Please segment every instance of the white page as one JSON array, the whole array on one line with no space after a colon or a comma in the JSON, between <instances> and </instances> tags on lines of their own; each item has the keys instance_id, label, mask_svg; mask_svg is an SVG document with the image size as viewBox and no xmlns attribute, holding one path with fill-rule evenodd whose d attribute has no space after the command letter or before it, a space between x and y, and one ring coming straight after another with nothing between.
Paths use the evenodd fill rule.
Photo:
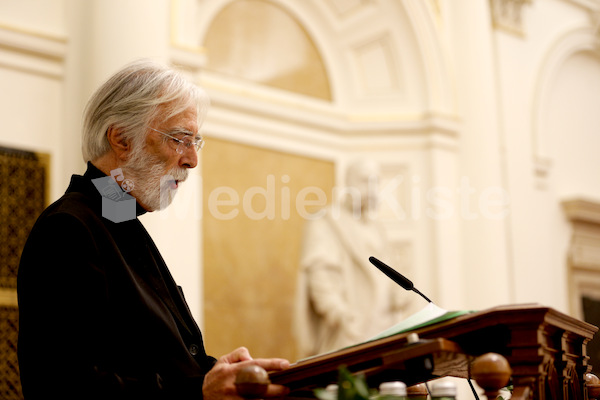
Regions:
<instances>
[{"instance_id":1,"label":"white page","mask_svg":"<svg viewBox=\"0 0 600 400\"><path fill-rule=\"evenodd\" d=\"M374 340L393 335L435 319L447 313L447 310L441 308L430 301L424 308L408 317L395 325L387 329L370 339L370 340Z\"/></svg>"}]
</instances>

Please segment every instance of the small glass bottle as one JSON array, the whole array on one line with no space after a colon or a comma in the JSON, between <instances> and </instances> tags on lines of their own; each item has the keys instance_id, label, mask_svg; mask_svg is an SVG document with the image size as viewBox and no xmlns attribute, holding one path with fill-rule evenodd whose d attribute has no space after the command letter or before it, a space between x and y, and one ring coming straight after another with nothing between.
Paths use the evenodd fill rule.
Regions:
<instances>
[{"instance_id":1,"label":"small glass bottle","mask_svg":"<svg viewBox=\"0 0 600 400\"><path fill-rule=\"evenodd\" d=\"M431 389L431 400L455 400L457 392L456 384L454 382L447 380L438 381L433 383Z\"/></svg>"},{"instance_id":2,"label":"small glass bottle","mask_svg":"<svg viewBox=\"0 0 600 400\"><path fill-rule=\"evenodd\" d=\"M392 381L390 382L384 382L380 384L379 389L379 400L406 400L407 394L406 386L403 382L397 381Z\"/></svg>"},{"instance_id":3,"label":"small glass bottle","mask_svg":"<svg viewBox=\"0 0 600 400\"><path fill-rule=\"evenodd\" d=\"M339 388L337 384L330 384L325 388L325 392L328 400L337 400L338 398L338 394Z\"/></svg>"}]
</instances>

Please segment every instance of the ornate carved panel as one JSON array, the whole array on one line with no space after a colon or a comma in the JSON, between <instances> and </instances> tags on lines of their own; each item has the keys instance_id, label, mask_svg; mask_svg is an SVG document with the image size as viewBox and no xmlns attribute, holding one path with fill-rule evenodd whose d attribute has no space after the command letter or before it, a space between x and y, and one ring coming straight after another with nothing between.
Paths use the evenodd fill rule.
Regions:
<instances>
[{"instance_id":1,"label":"ornate carved panel","mask_svg":"<svg viewBox=\"0 0 600 400\"><path fill-rule=\"evenodd\" d=\"M17 400L23 397L21 392L16 351L18 330L18 312L16 296L16 279L21 252L33 224L45 206L46 167L47 163L40 160L40 156L33 153L10 149L0 148L0 289L0 397L4 400Z\"/></svg>"},{"instance_id":2,"label":"ornate carved panel","mask_svg":"<svg viewBox=\"0 0 600 400\"><path fill-rule=\"evenodd\" d=\"M18 364L16 351L17 345L18 323L18 310L16 306L10 306L0 305L0 398L7 400L18 400L23 398L20 385Z\"/></svg>"},{"instance_id":3,"label":"ornate carved panel","mask_svg":"<svg viewBox=\"0 0 600 400\"><path fill-rule=\"evenodd\" d=\"M378 37L376 37L353 48L353 52L359 72L359 77L364 94L369 95L398 92L400 89L400 83L396 74L400 67L395 61L392 49L393 48L391 39L384 32ZM370 74L375 68L379 73L377 74Z\"/></svg>"},{"instance_id":4,"label":"ornate carved panel","mask_svg":"<svg viewBox=\"0 0 600 400\"><path fill-rule=\"evenodd\" d=\"M531 3L532 0L490 0L490 5L492 16L492 21L495 28L514 34L521 36L525 34L523 22L523 6Z\"/></svg>"},{"instance_id":5,"label":"ornate carved panel","mask_svg":"<svg viewBox=\"0 0 600 400\"><path fill-rule=\"evenodd\" d=\"M572 232L568 255L569 274L571 298L571 310L574 315L581 318L581 296L586 295L600 299L600 202L579 198L563 201L562 206L572 226Z\"/></svg>"},{"instance_id":6,"label":"ornate carved panel","mask_svg":"<svg viewBox=\"0 0 600 400\"><path fill-rule=\"evenodd\" d=\"M0 261L0 288L9 289L16 289L16 275L22 247L33 224L43 208L45 203L44 196L45 174L44 168L39 164L38 157L32 153L0 148L0 174L2 181L0 188Z\"/></svg>"}]
</instances>

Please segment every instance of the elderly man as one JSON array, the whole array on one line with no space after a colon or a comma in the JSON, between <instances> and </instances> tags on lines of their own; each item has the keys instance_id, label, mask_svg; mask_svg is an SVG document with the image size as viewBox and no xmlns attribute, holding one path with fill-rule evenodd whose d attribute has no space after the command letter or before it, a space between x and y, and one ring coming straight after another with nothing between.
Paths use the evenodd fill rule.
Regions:
<instances>
[{"instance_id":1,"label":"elderly man","mask_svg":"<svg viewBox=\"0 0 600 400\"><path fill-rule=\"evenodd\" d=\"M124 68L113 76L93 95L86 109L83 136L83 153L88 166L84 176L74 175L65 194L43 212L33 228L22 254L18 278L18 295L20 314L18 354L23 391L27 400L58 398L63 399L239 399L234 384L235 375L244 366L255 364L269 370L280 370L290 365L286 359L253 359L245 348L240 348L217 360L206 354L201 333L188 308L181 290L174 281L158 250L137 216L166 207L188 175L188 169L196 167L203 140L197 133L209 102L205 94L175 71L149 61L139 61ZM132 214L119 219L103 208L103 201L118 200L126 196L135 198ZM287 393L287 388L270 384L265 397L281 396ZM102 193L111 181L125 189L120 193Z\"/></svg>"}]
</instances>

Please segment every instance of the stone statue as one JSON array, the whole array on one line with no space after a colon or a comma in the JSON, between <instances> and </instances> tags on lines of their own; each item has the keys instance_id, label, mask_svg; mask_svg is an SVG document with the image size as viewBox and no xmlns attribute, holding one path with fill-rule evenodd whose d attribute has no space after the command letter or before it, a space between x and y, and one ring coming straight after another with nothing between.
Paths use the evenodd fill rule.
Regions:
<instances>
[{"instance_id":1,"label":"stone statue","mask_svg":"<svg viewBox=\"0 0 600 400\"><path fill-rule=\"evenodd\" d=\"M406 304L407 293L368 262L369 255L385 260L390 260L391 250L385 231L376 217L379 170L377 164L368 160L360 160L347 169L345 189L337 202L318 213L320 217L306 221L299 269L297 300L294 328L299 356L304 357L334 350L358 343L368 339L398 322L402 319L402 311Z\"/></svg>"}]
</instances>

